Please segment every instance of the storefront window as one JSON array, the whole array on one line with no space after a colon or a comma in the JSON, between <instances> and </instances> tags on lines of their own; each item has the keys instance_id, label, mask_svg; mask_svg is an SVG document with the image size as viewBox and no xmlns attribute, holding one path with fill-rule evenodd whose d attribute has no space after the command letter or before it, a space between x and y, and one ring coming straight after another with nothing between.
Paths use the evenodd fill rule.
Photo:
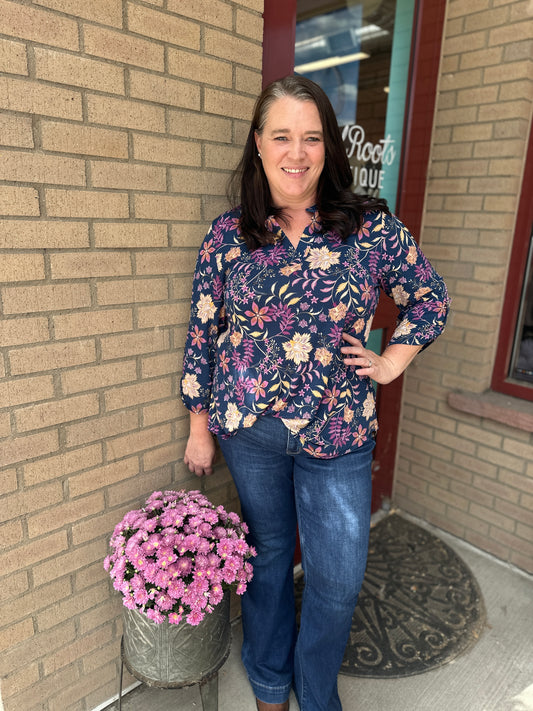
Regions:
<instances>
[{"instance_id":1,"label":"storefront window","mask_svg":"<svg viewBox=\"0 0 533 711\"><path fill-rule=\"evenodd\" d=\"M533 233L530 242L528 258L525 270L525 277L513 346L509 376L514 379L533 383Z\"/></svg>"},{"instance_id":2,"label":"storefront window","mask_svg":"<svg viewBox=\"0 0 533 711\"><path fill-rule=\"evenodd\" d=\"M533 132L530 136L525 161L525 167L521 192L516 219L515 234L511 255L497 350L492 381L492 389L525 400L533 401L533 202L531 198L533 191Z\"/></svg>"},{"instance_id":3,"label":"storefront window","mask_svg":"<svg viewBox=\"0 0 533 711\"><path fill-rule=\"evenodd\" d=\"M298 0L295 51L295 73L304 75L317 82L327 93L335 109L354 176L354 190L359 193L378 195L386 198L392 210L395 210L404 119L413 18L414 0L363 0L356 2L346 0L335 3L316 0Z\"/></svg>"}]
</instances>

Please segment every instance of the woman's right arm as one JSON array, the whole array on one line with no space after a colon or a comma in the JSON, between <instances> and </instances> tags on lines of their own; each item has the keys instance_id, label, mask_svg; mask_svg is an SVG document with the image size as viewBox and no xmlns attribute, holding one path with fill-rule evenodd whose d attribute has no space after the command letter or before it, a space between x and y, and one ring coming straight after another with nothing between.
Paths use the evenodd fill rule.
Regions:
<instances>
[{"instance_id":1,"label":"woman's right arm","mask_svg":"<svg viewBox=\"0 0 533 711\"><path fill-rule=\"evenodd\" d=\"M184 350L183 371L180 386L182 399L190 414L190 432L183 460L191 472L199 476L212 474L216 451L214 438L208 429L208 411L210 406L212 382L216 364L216 345L222 324L221 317L223 306L223 285L224 277L222 257L216 253L222 245L225 233L222 219L220 227L215 220L199 251L193 282L190 322Z\"/></svg>"},{"instance_id":2,"label":"woman's right arm","mask_svg":"<svg viewBox=\"0 0 533 711\"><path fill-rule=\"evenodd\" d=\"M190 412L190 432L184 456L184 462L188 466L189 470L197 476L210 475L213 473L213 466L216 454L216 450L214 438L208 429L208 412L194 413Z\"/></svg>"}]
</instances>

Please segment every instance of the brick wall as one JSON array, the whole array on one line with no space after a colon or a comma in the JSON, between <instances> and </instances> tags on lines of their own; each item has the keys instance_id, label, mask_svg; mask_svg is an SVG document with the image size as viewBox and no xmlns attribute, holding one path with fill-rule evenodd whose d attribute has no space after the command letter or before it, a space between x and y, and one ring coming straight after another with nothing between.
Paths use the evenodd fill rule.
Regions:
<instances>
[{"instance_id":1,"label":"brick wall","mask_svg":"<svg viewBox=\"0 0 533 711\"><path fill-rule=\"evenodd\" d=\"M234 508L237 504L227 471L208 481L191 478L182 461L188 419L178 397L177 380L190 297L191 275L199 243L211 219L225 207L224 186L245 135L253 103L261 85L262 0L0 0L0 413L1 576L0 651L1 697L6 711L83 711L93 708L116 693L120 629L120 603L101 567L110 532L126 510L138 506L152 490L162 487L205 487L212 499Z\"/></svg>"},{"instance_id":2,"label":"brick wall","mask_svg":"<svg viewBox=\"0 0 533 711\"><path fill-rule=\"evenodd\" d=\"M447 281L453 299L451 321L444 335L410 367L406 378L399 460L396 474L395 501L405 509L524 569L533 570L533 438L531 432L451 409L447 401L450 391L485 392L490 386L519 193L533 105L533 4L527 0L448 0L442 61L422 238L423 249Z\"/></svg>"}]
</instances>

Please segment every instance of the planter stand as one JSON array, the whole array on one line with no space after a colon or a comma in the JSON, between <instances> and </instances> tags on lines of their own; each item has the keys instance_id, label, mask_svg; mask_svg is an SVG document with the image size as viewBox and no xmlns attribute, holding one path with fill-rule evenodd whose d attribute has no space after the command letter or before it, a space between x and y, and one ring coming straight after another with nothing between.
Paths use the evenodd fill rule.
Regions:
<instances>
[{"instance_id":1,"label":"planter stand","mask_svg":"<svg viewBox=\"0 0 533 711\"><path fill-rule=\"evenodd\" d=\"M119 678L118 711L122 709L123 666L136 678L148 686L163 688L178 688L199 684L203 711L218 711L218 671L228 657L231 645L230 608L230 594L226 592L223 600L197 627L183 623L172 625L167 622L156 624L137 611L124 608L123 613L124 628L121 643L121 665Z\"/></svg>"}]
</instances>

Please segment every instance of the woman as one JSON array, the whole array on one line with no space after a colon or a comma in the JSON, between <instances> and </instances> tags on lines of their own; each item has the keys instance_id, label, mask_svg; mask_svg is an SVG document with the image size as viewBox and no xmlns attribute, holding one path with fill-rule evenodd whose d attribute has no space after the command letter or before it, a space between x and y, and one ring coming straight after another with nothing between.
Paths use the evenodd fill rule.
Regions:
<instances>
[{"instance_id":1,"label":"woman","mask_svg":"<svg viewBox=\"0 0 533 711\"><path fill-rule=\"evenodd\" d=\"M181 395L191 414L190 436L185 450L185 464L197 475L212 474L216 435L236 485L257 557L254 561L254 577L242 602L243 634L242 656L260 711L286 711L292 685L302 711L338 711L341 707L336 682L365 569L370 521L371 462L376 424L372 379L384 385L402 373L414 356L443 330L448 304L446 288L401 222L390 214L384 201L352 194L352 175L332 107L322 89L304 77L290 76L269 85L258 99L241 161L234 180L241 204L215 220L201 248L194 280L190 327L185 350ZM394 298L400 313L399 326L381 356L365 348L381 287ZM305 581L299 632L296 628L293 592L293 557L298 524Z\"/></svg>"}]
</instances>

